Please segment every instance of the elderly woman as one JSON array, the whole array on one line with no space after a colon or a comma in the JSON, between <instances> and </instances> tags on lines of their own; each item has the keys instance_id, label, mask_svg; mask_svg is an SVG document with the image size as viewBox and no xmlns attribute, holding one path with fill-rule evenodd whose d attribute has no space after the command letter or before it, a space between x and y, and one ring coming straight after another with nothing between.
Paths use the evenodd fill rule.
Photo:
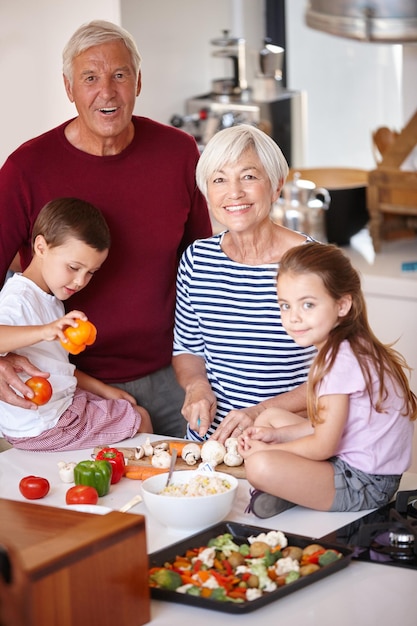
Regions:
<instances>
[{"instance_id":1,"label":"elderly woman","mask_svg":"<svg viewBox=\"0 0 417 626\"><path fill-rule=\"evenodd\" d=\"M314 348L300 348L283 329L277 300L276 281L280 258L290 248L309 240L307 236L273 223L270 218L271 207L278 198L288 172L288 166L280 149L270 137L253 126L239 125L218 132L207 144L197 165L196 177L198 186L206 198L213 217L225 227L225 231L206 239L198 240L188 247L181 258L178 273L173 365L178 381L186 392L182 412L187 421L187 438L200 441L209 437L224 442L229 436L238 437L265 408L280 407L302 415L306 407L305 383Z\"/></svg>"}]
</instances>

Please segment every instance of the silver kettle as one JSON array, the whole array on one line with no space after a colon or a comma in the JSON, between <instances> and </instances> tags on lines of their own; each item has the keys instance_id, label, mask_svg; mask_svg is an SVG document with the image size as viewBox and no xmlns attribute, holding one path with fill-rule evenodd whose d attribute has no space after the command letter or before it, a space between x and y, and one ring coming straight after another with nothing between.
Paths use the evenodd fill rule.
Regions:
<instances>
[{"instance_id":1,"label":"silver kettle","mask_svg":"<svg viewBox=\"0 0 417 626\"><path fill-rule=\"evenodd\" d=\"M283 187L281 193L278 203L282 218L283 225L293 230L299 231L309 235L315 239L323 242L327 242L325 220L325 211L329 208L331 199L328 190L322 187L317 187L313 181L301 179L300 172L295 172L292 181L287 182Z\"/></svg>"}]
</instances>

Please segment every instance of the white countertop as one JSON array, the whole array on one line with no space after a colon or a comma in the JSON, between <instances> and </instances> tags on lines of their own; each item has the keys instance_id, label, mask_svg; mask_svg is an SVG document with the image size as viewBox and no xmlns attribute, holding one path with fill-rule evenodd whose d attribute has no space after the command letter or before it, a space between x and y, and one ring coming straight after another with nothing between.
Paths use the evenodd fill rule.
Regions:
<instances>
[{"instance_id":1,"label":"white countertop","mask_svg":"<svg viewBox=\"0 0 417 626\"><path fill-rule=\"evenodd\" d=\"M274 626L278 623L297 624L306 623L310 626L367 626L378 623L384 624L395 623L401 626L416 626L416 608L417 572L409 569L353 561L348 567L330 576L258 610L244 615L236 615L160 601L151 601L151 624L157 626L212 626L214 621L228 622L229 626L251 624L259 618L264 626ZM23 501L18 485L21 478L32 473L47 478L51 485L49 495L35 503L53 506L65 506L65 494L69 486L61 482L58 475L57 461L78 461L90 458L92 450L52 453L33 453L12 449L0 454L0 497ZM244 480L240 480L238 494L231 514L227 516L229 520L318 538L367 513L324 513L296 507L272 518L261 520L253 515L243 513L248 501L249 484ZM147 514L145 505L141 503L128 514L145 514L148 550L152 552L181 539L186 535L171 533ZM121 482L112 486L108 495L100 499L99 504L117 509L141 491L141 482L124 478ZM410 473L403 476L401 489L417 489L417 474ZM145 435L141 435L120 445L127 447L137 446L145 441ZM151 439L160 439L159 435Z\"/></svg>"},{"instance_id":2,"label":"white countertop","mask_svg":"<svg viewBox=\"0 0 417 626\"><path fill-rule=\"evenodd\" d=\"M417 262L417 238L405 239L400 239L392 241L382 241L380 253L374 253L372 241L367 230L365 229L350 239L350 246L343 248L348 254L353 264L361 274L364 291L369 294L377 294L401 297L415 300L417 296L417 271L405 271L401 268L403 263Z\"/></svg>"}]
</instances>

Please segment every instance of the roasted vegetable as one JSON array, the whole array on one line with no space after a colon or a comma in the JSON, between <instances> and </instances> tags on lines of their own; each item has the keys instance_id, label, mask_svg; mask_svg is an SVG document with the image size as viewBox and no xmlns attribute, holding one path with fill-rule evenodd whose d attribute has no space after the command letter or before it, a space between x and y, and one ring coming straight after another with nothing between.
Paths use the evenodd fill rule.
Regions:
<instances>
[{"instance_id":1,"label":"roasted vegetable","mask_svg":"<svg viewBox=\"0 0 417 626\"><path fill-rule=\"evenodd\" d=\"M183 584L181 576L176 572L170 569L162 568L150 575L150 580L156 584L159 587L170 590L175 590Z\"/></svg>"},{"instance_id":2,"label":"roasted vegetable","mask_svg":"<svg viewBox=\"0 0 417 626\"><path fill-rule=\"evenodd\" d=\"M288 543L287 537L280 531L269 531L248 538L247 542L238 545L231 533L225 533L209 540L207 545L187 549L184 555L178 555L171 561L164 562L163 566L151 568L149 572L149 583L151 587L159 587L194 596L222 602L235 602L240 603L254 600L279 588L293 583L303 576L310 574L321 569L319 563L309 563L303 566L293 557L296 553L301 557L302 549L292 546L285 557L283 553ZM321 550L326 559L342 558L342 554L333 550L327 550L316 544L311 544L305 548L305 559ZM248 552L255 543L263 555L255 557Z\"/></svg>"}]
</instances>

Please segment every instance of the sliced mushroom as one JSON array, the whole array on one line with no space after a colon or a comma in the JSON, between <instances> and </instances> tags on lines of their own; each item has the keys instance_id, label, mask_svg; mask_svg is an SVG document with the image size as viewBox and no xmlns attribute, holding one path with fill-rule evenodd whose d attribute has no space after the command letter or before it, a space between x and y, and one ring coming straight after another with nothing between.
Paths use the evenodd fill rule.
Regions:
<instances>
[{"instance_id":1,"label":"sliced mushroom","mask_svg":"<svg viewBox=\"0 0 417 626\"><path fill-rule=\"evenodd\" d=\"M154 445L153 448L154 449L154 453L158 450L162 450L167 451L169 448L169 446L167 442L161 442L159 443Z\"/></svg>"},{"instance_id":2,"label":"sliced mushroom","mask_svg":"<svg viewBox=\"0 0 417 626\"><path fill-rule=\"evenodd\" d=\"M143 448L145 456L152 456L154 451L153 447L150 442L150 438L148 436L147 438L144 445L143 444Z\"/></svg>"},{"instance_id":3,"label":"sliced mushroom","mask_svg":"<svg viewBox=\"0 0 417 626\"><path fill-rule=\"evenodd\" d=\"M140 447L135 448L135 459L139 460L140 459L144 456L145 456L145 452L143 446L138 446Z\"/></svg>"}]
</instances>

